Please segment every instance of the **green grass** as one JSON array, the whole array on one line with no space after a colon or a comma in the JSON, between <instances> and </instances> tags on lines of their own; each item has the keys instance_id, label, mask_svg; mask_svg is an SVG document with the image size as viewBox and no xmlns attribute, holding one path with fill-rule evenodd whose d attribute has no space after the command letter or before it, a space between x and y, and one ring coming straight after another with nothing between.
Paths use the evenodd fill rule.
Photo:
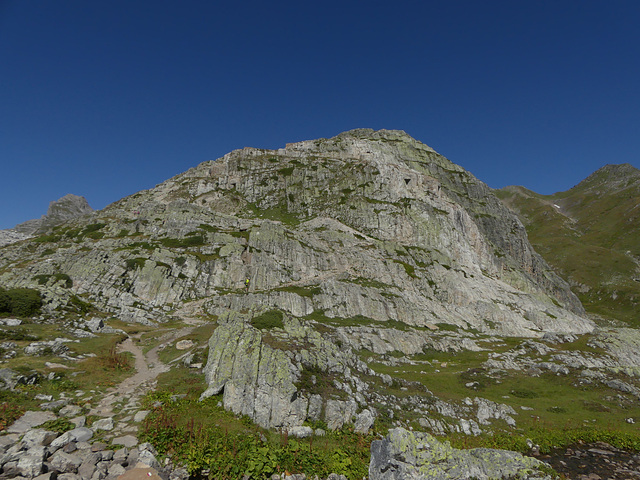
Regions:
<instances>
[{"instance_id":1,"label":"green grass","mask_svg":"<svg viewBox=\"0 0 640 480\"><path fill-rule=\"evenodd\" d=\"M626 423L625 418L640 416L640 408L634 398L599 384L579 384L580 377L574 372L564 376L546 372L539 376L531 376L527 371L505 371L492 374L483 367L483 363L488 357L488 352L474 352L446 353L435 351L427 351L422 354L411 356L416 365L404 364L389 366L380 362L381 356L366 351L361 355L376 372L388 374L395 378L420 382L437 397L445 401L461 403L465 398L479 396L495 402L512 406L518 414L513 416L517 423L517 429L512 429L498 422L493 426L493 430L510 432L505 438L501 438L502 448L509 448L513 445L504 439L514 437L519 443L538 434L542 446L542 435L562 437L564 429L572 433L554 442L569 445L578 433L586 430L601 432L618 432L620 437L640 442L640 437L633 425ZM582 347L588 342L588 335L570 344L557 345L558 350L573 351ZM508 343L494 347L493 351L504 351L517 346L518 339L509 339ZM485 437L474 446L492 446L491 439ZM470 443L460 438L459 444ZM627 376L622 380L633 383Z\"/></svg>"},{"instance_id":2,"label":"green grass","mask_svg":"<svg viewBox=\"0 0 640 480\"><path fill-rule=\"evenodd\" d=\"M270 310L265 312L254 317L251 321L251 325L257 329L261 329L268 330L274 328L284 328L283 318L283 313L279 310Z\"/></svg>"},{"instance_id":3,"label":"green grass","mask_svg":"<svg viewBox=\"0 0 640 480\"><path fill-rule=\"evenodd\" d=\"M125 262L127 270L133 270L145 268L144 267L147 260L146 258L138 257L136 258L127 259Z\"/></svg>"},{"instance_id":4,"label":"green grass","mask_svg":"<svg viewBox=\"0 0 640 480\"><path fill-rule=\"evenodd\" d=\"M287 286L285 287L281 287L273 289L272 291L280 291L293 293L300 296L309 298L322 293L322 289L318 286Z\"/></svg>"},{"instance_id":5,"label":"green grass","mask_svg":"<svg viewBox=\"0 0 640 480\"><path fill-rule=\"evenodd\" d=\"M191 247L204 245L206 242L204 236L199 234L195 234L182 239L174 238L164 238L159 241L164 246L170 248L187 248Z\"/></svg>"},{"instance_id":6,"label":"green grass","mask_svg":"<svg viewBox=\"0 0 640 480\"><path fill-rule=\"evenodd\" d=\"M545 196L521 188L495 191L499 197L517 213L525 225L532 245L564 278L569 279L586 310L606 318L621 320L634 327L640 327L640 319L637 314L637 303L640 296L640 283L633 280L636 275L637 267L631 256L640 257L640 226L634 214L640 187L639 177L631 175L628 182L621 187L618 179L606 177L606 171L599 174L567 191ZM553 204L561 204L563 215ZM617 183L616 187L607 186L607 182Z\"/></svg>"},{"instance_id":7,"label":"green grass","mask_svg":"<svg viewBox=\"0 0 640 480\"><path fill-rule=\"evenodd\" d=\"M157 391L148 394L142 405L153 410L142 425L139 437L143 441L149 441L156 447L161 455L171 455L172 459L186 465L192 475L196 475L206 468L222 478L239 478L246 474L254 478L268 478L275 473L304 473L325 478L331 473L343 474L351 480L360 479L367 475L369 459L369 448L374 436L363 436L355 434L348 429L309 439L293 440L285 434L263 429L254 424L245 416L236 416L217 405L222 401L221 395L198 401L198 397L205 387L202 376L190 372L185 369L175 369L159 376ZM162 406L152 407L156 402L160 402Z\"/></svg>"}]
</instances>

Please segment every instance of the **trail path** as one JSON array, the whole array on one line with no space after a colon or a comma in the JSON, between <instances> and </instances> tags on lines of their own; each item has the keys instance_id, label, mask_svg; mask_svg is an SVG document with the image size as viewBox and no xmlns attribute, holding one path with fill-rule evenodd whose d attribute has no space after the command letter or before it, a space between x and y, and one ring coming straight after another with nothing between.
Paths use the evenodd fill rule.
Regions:
<instances>
[{"instance_id":1,"label":"trail path","mask_svg":"<svg viewBox=\"0 0 640 480\"><path fill-rule=\"evenodd\" d=\"M145 355L140 347L133 339L140 339L140 334L128 338L118 346L118 353L129 352L135 356L135 374L109 390L96 406L89 413L90 415L107 416L113 415L113 404L124 399L128 400L129 405L137 402L140 396L155 387L155 382L158 375L169 370L169 366L161 362L158 356L158 352L175 339L188 335L197 325L193 325L179 329L167 332L159 338L159 344L150 350Z\"/></svg>"},{"instance_id":2,"label":"trail path","mask_svg":"<svg viewBox=\"0 0 640 480\"><path fill-rule=\"evenodd\" d=\"M129 352L135 357L135 373L116 386L108 390L96 405L90 410L89 415L94 415L102 417L114 417L117 403L122 409L122 414L139 410L139 399L147 392L155 388L158 375L169 370L171 368L160 360L158 352L166 347L177 339L187 335L204 322L200 318L203 301L195 301L184 305L176 314L187 326L182 328L165 331L157 340L158 344L145 354L138 343L143 333L130 336L125 341L118 345L118 353ZM114 432L134 432L138 429L123 419ZM159 329L159 333L163 330Z\"/></svg>"}]
</instances>

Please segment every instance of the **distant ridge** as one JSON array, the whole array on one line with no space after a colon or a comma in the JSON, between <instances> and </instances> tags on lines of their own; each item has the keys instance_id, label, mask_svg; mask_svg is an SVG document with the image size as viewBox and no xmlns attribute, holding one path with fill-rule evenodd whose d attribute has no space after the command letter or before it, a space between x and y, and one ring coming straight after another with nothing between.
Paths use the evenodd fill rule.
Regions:
<instances>
[{"instance_id":1,"label":"distant ridge","mask_svg":"<svg viewBox=\"0 0 640 480\"><path fill-rule=\"evenodd\" d=\"M637 311L640 304L640 170L629 164L607 164L569 190L551 195L541 195L521 187L511 186L495 191L499 198L517 214L526 227L529 238L536 250L569 281L573 291L579 296L588 312L612 319L628 322L635 326L640 325Z\"/></svg>"}]
</instances>

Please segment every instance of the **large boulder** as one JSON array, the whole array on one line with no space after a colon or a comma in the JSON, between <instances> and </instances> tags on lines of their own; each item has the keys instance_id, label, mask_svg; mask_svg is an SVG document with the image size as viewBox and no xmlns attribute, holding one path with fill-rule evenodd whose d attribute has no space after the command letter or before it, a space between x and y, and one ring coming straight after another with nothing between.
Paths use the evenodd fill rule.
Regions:
<instances>
[{"instance_id":1,"label":"large boulder","mask_svg":"<svg viewBox=\"0 0 640 480\"><path fill-rule=\"evenodd\" d=\"M308 399L296 395L297 390L293 382L299 376L299 372L284 351L273 348L263 343L261 331L241 322L223 324L216 329L209 342L209 359L204 371L209 387L202 397L215 395L223 391L223 402L225 407L235 413L248 415L261 426L279 428L300 425L307 417Z\"/></svg>"},{"instance_id":2,"label":"large boulder","mask_svg":"<svg viewBox=\"0 0 640 480\"><path fill-rule=\"evenodd\" d=\"M371 446L371 457L369 469L369 480L404 480L409 478L419 480L467 479L472 478L480 480L511 478L528 479L539 479L548 478L540 471L547 465L537 459L526 457L516 452L482 448L467 450L459 450L439 441L430 434L408 431L402 428L398 428L390 430L386 439L374 441Z\"/></svg>"}]
</instances>

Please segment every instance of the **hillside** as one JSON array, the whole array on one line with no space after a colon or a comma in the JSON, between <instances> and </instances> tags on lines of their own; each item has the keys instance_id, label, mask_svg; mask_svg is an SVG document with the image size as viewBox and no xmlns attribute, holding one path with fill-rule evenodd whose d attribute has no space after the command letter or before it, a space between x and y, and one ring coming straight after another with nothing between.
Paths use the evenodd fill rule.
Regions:
<instances>
[{"instance_id":1,"label":"hillside","mask_svg":"<svg viewBox=\"0 0 640 480\"><path fill-rule=\"evenodd\" d=\"M194 472L213 468L211 450L229 429L256 454L265 455L262 474L280 453L291 463L291 450L273 432L304 438L305 452L325 437L322 461L289 467L308 474L331 471L362 479L373 434L405 439L404 427L451 438L460 446L501 446L527 451L527 437L544 450L576 440L596 441L606 424L616 431L610 442L640 447L640 438L633 434L633 418L639 416L640 336L635 329L599 328L588 318L578 298L529 243L524 225L482 181L402 131L359 129L332 138L298 142L277 150L246 148L200 164L150 189L126 197L91 215L77 217L0 249L0 312L22 317L0 325L8 398L33 405L44 395L79 407L99 440L115 445L124 437L153 442L162 454L170 453ZM480 479L498 475L486 462L456 452ZM34 290L42 295L42 311L35 312ZM194 441L197 430L217 432ZM516 461L537 471L539 462ZM371 465L385 465L386 459L375 458ZM228 468L241 468L234 456ZM18 384L34 379L27 390Z\"/></svg>"},{"instance_id":2,"label":"hillside","mask_svg":"<svg viewBox=\"0 0 640 480\"><path fill-rule=\"evenodd\" d=\"M640 299L640 171L629 164L605 166L571 189L551 195L540 195L520 187L508 187L495 193L517 213L526 227L529 238L535 249L566 279L589 312L611 320L617 320L636 327L640 326L638 311Z\"/></svg>"}]
</instances>

